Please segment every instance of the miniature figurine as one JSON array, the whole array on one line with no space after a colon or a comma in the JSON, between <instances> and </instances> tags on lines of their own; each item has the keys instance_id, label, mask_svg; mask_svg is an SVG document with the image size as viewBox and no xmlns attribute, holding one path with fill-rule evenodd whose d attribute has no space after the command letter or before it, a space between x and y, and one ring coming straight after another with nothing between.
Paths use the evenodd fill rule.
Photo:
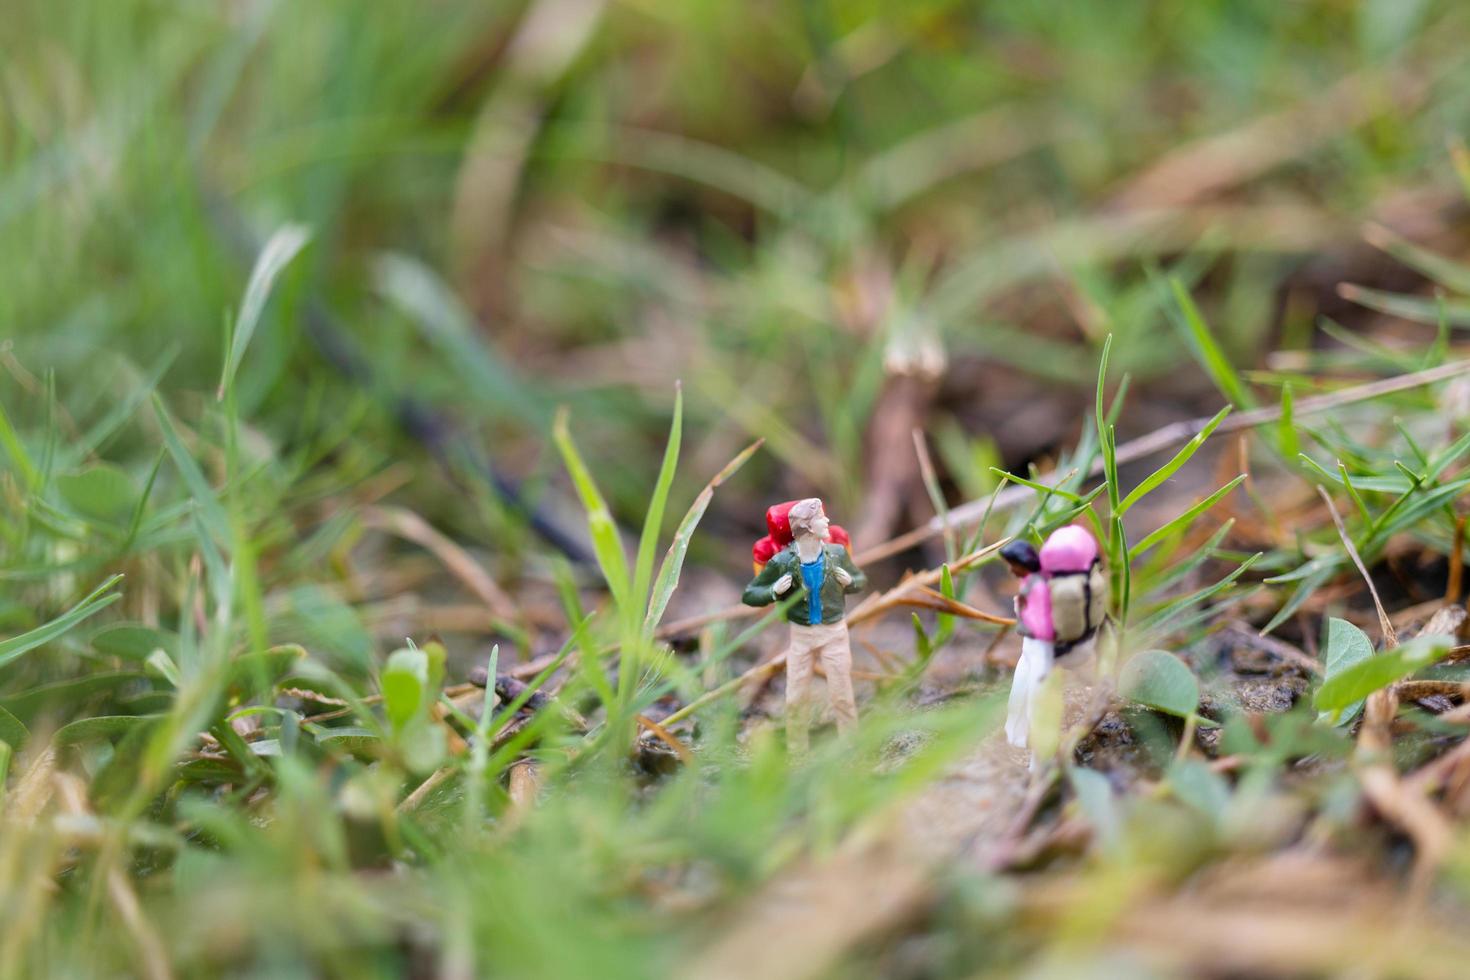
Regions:
<instances>
[{"instance_id":1,"label":"miniature figurine","mask_svg":"<svg viewBox=\"0 0 1470 980\"><path fill-rule=\"evenodd\" d=\"M1008 742L1017 748L1027 748L1036 696L1057 659L1086 645L1094 637L1106 614L1107 590L1096 540L1086 529L1076 525L1059 528L1045 541L1039 554L1025 541L1013 541L1000 551L1013 573L1023 581L1016 599L1016 612L1023 641L1010 695L1005 729Z\"/></svg>"},{"instance_id":2,"label":"miniature figurine","mask_svg":"<svg viewBox=\"0 0 1470 980\"><path fill-rule=\"evenodd\" d=\"M800 757L808 750L810 721L809 692L815 656L820 656L839 733L846 733L856 729L857 713L851 678L852 657L845 615L845 596L866 588L866 576L852 561L845 544L846 535L830 523L819 498L809 498L770 508L766 518L772 535L756 544L754 551L758 572L741 597L748 606L763 606L796 596L787 613L791 633L786 662L787 741L790 754Z\"/></svg>"}]
</instances>

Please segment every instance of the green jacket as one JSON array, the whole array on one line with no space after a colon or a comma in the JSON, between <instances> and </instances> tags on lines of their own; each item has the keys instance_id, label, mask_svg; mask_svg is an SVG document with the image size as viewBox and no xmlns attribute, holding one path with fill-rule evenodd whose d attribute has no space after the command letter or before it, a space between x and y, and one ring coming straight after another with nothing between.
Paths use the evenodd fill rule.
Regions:
<instances>
[{"instance_id":1,"label":"green jacket","mask_svg":"<svg viewBox=\"0 0 1470 980\"><path fill-rule=\"evenodd\" d=\"M760 573L744 590L742 601L750 606L764 606L798 596L786 613L788 621L798 625L808 625L808 608L799 559L794 542L772 557ZM867 587L866 575L852 562L846 547L826 542L823 546L825 562L824 579L820 590L821 620L825 626L843 621L845 613L845 594L858 592ZM791 574L793 582L791 590L779 596L772 591L775 584L785 574ZM836 578L835 569L840 566L851 576L851 583L845 587Z\"/></svg>"}]
</instances>

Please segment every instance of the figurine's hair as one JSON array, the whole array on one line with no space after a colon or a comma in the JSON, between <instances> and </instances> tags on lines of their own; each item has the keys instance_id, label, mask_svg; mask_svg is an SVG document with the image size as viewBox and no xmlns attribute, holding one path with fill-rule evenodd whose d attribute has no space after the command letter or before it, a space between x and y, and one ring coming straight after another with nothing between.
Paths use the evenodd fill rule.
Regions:
<instances>
[{"instance_id":1,"label":"figurine's hair","mask_svg":"<svg viewBox=\"0 0 1470 980\"><path fill-rule=\"evenodd\" d=\"M1027 541L1018 539L1010 542L1000 550L1001 556L1011 564L1022 568L1029 572L1035 573L1041 569L1040 559L1034 547Z\"/></svg>"},{"instance_id":2,"label":"figurine's hair","mask_svg":"<svg viewBox=\"0 0 1470 980\"><path fill-rule=\"evenodd\" d=\"M799 501L790 508L787 516L793 537L798 537L810 531L810 522L823 512L823 504L819 498L807 498Z\"/></svg>"}]
</instances>

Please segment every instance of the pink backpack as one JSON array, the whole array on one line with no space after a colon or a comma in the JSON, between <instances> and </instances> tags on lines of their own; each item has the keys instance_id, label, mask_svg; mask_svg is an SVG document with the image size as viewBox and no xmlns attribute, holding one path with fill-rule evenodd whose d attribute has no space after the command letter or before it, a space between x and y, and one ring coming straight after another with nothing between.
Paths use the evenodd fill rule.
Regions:
<instances>
[{"instance_id":1,"label":"pink backpack","mask_svg":"<svg viewBox=\"0 0 1470 980\"><path fill-rule=\"evenodd\" d=\"M1092 637L1106 616L1107 586L1096 541L1087 529L1074 525L1058 529L1045 542L1039 554L1042 573L1046 579L1050 602L1050 616L1056 653L1060 655Z\"/></svg>"}]
</instances>

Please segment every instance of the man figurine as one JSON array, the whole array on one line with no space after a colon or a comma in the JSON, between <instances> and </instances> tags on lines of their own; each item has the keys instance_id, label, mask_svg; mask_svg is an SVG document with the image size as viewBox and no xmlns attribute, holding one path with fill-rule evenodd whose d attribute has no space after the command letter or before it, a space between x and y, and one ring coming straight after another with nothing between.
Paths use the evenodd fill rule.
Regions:
<instances>
[{"instance_id":1,"label":"man figurine","mask_svg":"<svg viewBox=\"0 0 1470 980\"><path fill-rule=\"evenodd\" d=\"M810 498L795 502L786 514L792 541L771 557L743 593L743 602L752 606L765 606L795 596L786 616L792 628L786 663L787 738L790 754L800 757L808 750L810 721L809 696L814 657L820 656L839 733L855 730L857 715L851 677L852 658L845 616L845 595L866 588L866 576L853 562L845 547L830 541L831 526L820 499Z\"/></svg>"}]
</instances>

